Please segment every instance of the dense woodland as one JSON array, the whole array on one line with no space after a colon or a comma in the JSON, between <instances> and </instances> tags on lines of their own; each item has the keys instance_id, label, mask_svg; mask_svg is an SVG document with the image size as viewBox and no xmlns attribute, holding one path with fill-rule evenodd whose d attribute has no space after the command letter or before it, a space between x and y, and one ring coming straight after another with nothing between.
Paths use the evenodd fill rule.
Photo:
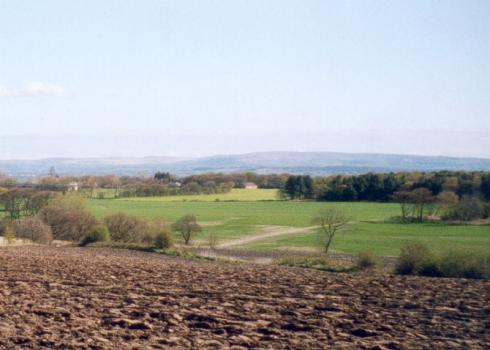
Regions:
<instances>
[{"instance_id":1,"label":"dense woodland","mask_svg":"<svg viewBox=\"0 0 490 350\"><path fill-rule=\"evenodd\" d=\"M304 198L333 201L391 201L394 193L400 191L411 191L421 188L426 188L435 196L445 191L453 192L461 198L465 196L476 196L489 202L490 198L490 172L449 172L444 171L427 173L411 172L381 174L371 173L355 176L340 175L323 177L297 176L290 176L284 189L289 198Z\"/></svg>"}]
</instances>

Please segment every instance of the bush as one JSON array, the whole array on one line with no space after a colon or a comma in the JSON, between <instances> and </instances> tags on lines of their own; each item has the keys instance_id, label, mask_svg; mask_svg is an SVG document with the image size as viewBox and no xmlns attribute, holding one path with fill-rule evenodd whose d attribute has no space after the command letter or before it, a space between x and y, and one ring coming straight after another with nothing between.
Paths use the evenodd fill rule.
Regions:
<instances>
[{"instance_id":1,"label":"bush","mask_svg":"<svg viewBox=\"0 0 490 350\"><path fill-rule=\"evenodd\" d=\"M433 255L421 262L417 267L415 272L419 275L423 276L432 277L443 277L444 275L442 271L441 271L439 258Z\"/></svg>"},{"instance_id":2,"label":"bush","mask_svg":"<svg viewBox=\"0 0 490 350\"><path fill-rule=\"evenodd\" d=\"M28 239L36 243L45 244L50 244L53 239L53 234L50 226L46 224L39 218L32 217L30 218L26 218L21 220L13 223L12 228L14 235L19 238Z\"/></svg>"},{"instance_id":3,"label":"bush","mask_svg":"<svg viewBox=\"0 0 490 350\"><path fill-rule=\"evenodd\" d=\"M458 277L480 279L490 278L490 261L489 257L462 250L452 250L442 255L439 259L439 269L443 277Z\"/></svg>"},{"instance_id":4,"label":"bush","mask_svg":"<svg viewBox=\"0 0 490 350\"><path fill-rule=\"evenodd\" d=\"M0 219L0 235L3 236L5 232L10 225L10 220L7 218L4 218Z\"/></svg>"},{"instance_id":5,"label":"bush","mask_svg":"<svg viewBox=\"0 0 490 350\"><path fill-rule=\"evenodd\" d=\"M376 268L379 264L379 258L373 253L369 251L361 251L358 255L357 263L357 267L362 270Z\"/></svg>"},{"instance_id":6,"label":"bush","mask_svg":"<svg viewBox=\"0 0 490 350\"><path fill-rule=\"evenodd\" d=\"M139 218L120 212L107 217L103 219L109 230L112 241L130 243L139 243L144 242L149 243L153 241L153 237L149 234L150 228L147 222Z\"/></svg>"},{"instance_id":7,"label":"bush","mask_svg":"<svg viewBox=\"0 0 490 350\"><path fill-rule=\"evenodd\" d=\"M50 226L54 237L54 239L73 241L79 241L84 236L90 233L96 224L96 220L89 212L84 209L73 207L62 207L53 205L49 205L40 211L39 216L43 222Z\"/></svg>"},{"instance_id":8,"label":"bush","mask_svg":"<svg viewBox=\"0 0 490 350\"><path fill-rule=\"evenodd\" d=\"M416 274L421 276L438 277L455 277L479 279L485 279L490 278L490 256L478 254L462 250L455 250L447 251L441 254L431 254L424 245L417 243L412 243L402 247L400 256L397 263L396 272L399 274Z\"/></svg>"},{"instance_id":9,"label":"bush","mask_svg":"<svg viewBox=\"0 0 490 350\"><path fill-rule=\"evenodd\" d=\"M404 275L408 274L412 274L416 272L418 268L430 258L430 254L426 246L420 243L415 242L411 242L406 244L401 247L400 251L400 255L397 262L395 269L396 273Z\"/></svg>"},{"instance_id":10,"label":"bush","mask_svg":"<svg viewBox=\"0 0 490 350\"><path fill-rule=\"evenodd\" d=\"M4 239L6 240L8 244L11 244L15 239L15 235L11 227L12 226L6 226L4 230L3 235Z\"/></svg>"},{"instance_id":11,"label":"bush","mask_svg":"<svg viewBox=\"0 0 490 350\"><path fill-rule=\"evenodd\" d=\"M104 225L96 225L90 233L84 236L80 241L79 245L81 246L85 246L91 243L98 242L106 242L110 240L110 236L108 228Z\"/></svg>"},{"instance_id":12,"label":"bush","mask_svg":"<svg viewBox=\"0 0 490 350\"><path fill-rule=\"evenodd\" d=\"M464 197L461 201L450 209L443 218L447 220L456 220L464 222L468 222L472 220L484 218L485 214L485 209L483 204L478 198L472 197Z\"/></svg>"},{"instance_id":13,"label":"bush","mask_svg":"<svg viewBox=\"0 0 490 350\"><path fill-rule=\"evenodd\" d=\"M165 229L160 229L156 234L154 240L154 247L158 249L167 249L173 246L173 237L171 233L167 230Z\"/></svg>"}]
</instances>

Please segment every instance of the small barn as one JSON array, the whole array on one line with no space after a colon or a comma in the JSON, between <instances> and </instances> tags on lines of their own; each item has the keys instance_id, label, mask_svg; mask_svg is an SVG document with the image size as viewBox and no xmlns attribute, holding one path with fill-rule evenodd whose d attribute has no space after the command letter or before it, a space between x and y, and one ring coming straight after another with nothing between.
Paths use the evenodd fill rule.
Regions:
<instances>
[{"instance_id":1,"label":"small barn","mask_svg":"<svg viewBox=\"0 0 490 350\"><path fill-rule=\"evenodd\" d=\"M255 183L251 182L247 182L244 184L244 188L247 189L258 189L258 187Z\"/></svg>"}]
</instances>

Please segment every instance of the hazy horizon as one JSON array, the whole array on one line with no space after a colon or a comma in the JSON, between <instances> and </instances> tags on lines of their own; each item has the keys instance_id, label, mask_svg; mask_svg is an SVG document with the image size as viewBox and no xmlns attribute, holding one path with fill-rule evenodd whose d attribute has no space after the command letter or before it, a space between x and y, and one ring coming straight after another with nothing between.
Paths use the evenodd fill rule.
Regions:
<instances>
[{"instance_id":1,"label":"hazy horizon","mask_svg":"<svg viewBox=\"0 0 490 350\"><path fill-rule=\"evenodd\" d=\"M33 159L53 157L89 157L202 156L268 151L298 151L403 154L490 158L490 2L426 1L397 2L291 1L140 1L19 1L0 1L0 159Z\"/></svg>"},{"instance_id":2,"label":"hazy horizon","mask_svg":"<svg viewBox=\"0 0 490 350\"><path fill-rule=\"evenodd\" d=\"M424 136L429 137L430 131L422 132L416 131L417 141L398 143L399 147L392 147L390 151L385 150L384 144L388 142L395 142L401 138L400 134L385 135L372 133L357 134L348 147L340 147L336 144L344 138L353 134L341 133L330 136L326 143L323 133L268 135L235 134L219 135L192 135L192 142L188 142L179 135L167 135L163 137L154 134L139 138L137 135L112 135L108 136L92 135L67 135L63 137L49 136L40 137L31 135L15 136L0 138L0 160L30 160L52 158L123 158L160 157L194 158L228 154L233 155L262 152L324 152L370 154L392 154L424 156L462 157L490 159L487 151L490 147L490 141L486 133L448 134L453 140L453 146L448 148L443 137L433 137L432 142L424 148L421 143L418 148L422 151L415 153L411 151L414 142L423 140ZM487 145L479 153L477 149L466 149L466 153L459 146L465 138L480 139L480 143ZM213 148L208 148L208 152L194 152L201 145L207 143L211 137L213 141ZM371 140L371 147L367 150L365 146L366 140ZM250 145L250 142L263 140L256 146ZM10 140L17 144L15 148L9 146ZM328 143L330 147L322 148L318 145ZM291 145L289 149L281 146L287 143ZM15 153L16 157L4 156ZM92 151L103 149L104 153ZM132 143L131 147L127 147L128 142ZM172 147L165 145L170 142ZM264 144L263 138L268 138ZM53 147L58 150L53 153ZM217 141L218 136L221 140Z\"/></svg>"}]
</instances>

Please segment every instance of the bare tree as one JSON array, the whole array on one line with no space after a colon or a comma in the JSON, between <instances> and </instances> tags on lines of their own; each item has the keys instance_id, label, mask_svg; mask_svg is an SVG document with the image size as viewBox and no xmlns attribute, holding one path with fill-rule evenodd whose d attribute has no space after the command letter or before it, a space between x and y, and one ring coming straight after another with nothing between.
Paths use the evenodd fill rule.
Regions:
<instances>
[{"instance_id":1,"label":"bare tree","mask_svg":"<svg viewBox=\"0 0 490 350\"><path fill-rule=\"evenodd\" d=\"M193 215L185 215L172 225L173 230L180 233L184 240L184 244L187 245L190 243L191 238L194 233L201 232L202 230L201 226L197 222L197 218Z\"/></svg>"},{"instance_id":2,"label":"bare tree","mask_svg":"<svg viewBox=\"0 0 490 350\"><path fill-rule=\"evenodd\" d=\"M328 208L319 210L312 220L313 224L319 225L322 233L325 237L323 242L322 242L324 249L326 255L334 238L336 233L340 230L345 228L348 224L349 218L341 212L334 208Z\"/></svg>"},{"instance_id":3,"label":"bare tree","mask_svg":"<svg viewBox=\"0 0 490 350\"><path fill-rule=\"evenodd\" d=\"M214 250L217 247L218 243L218 238L215 232L210 232L207 238L208 238L208 241L210 249Z\"/></svg>"},{"instance_id":4,"label":"bare tree","mask_svg":"<svg viewBox=\"0 0 490 350\"><path fill-rule=\"evenodd\" d=\"M424 218L424 208L430 204L434 202L435 198L430 190L426 188L417 188L411 192L413 199L416 216L418 221L422 222Z\"/></svg>"},{"instance_id":5,"label":"bare tree","mask_svg":"<svg viewBox=\"0 0 490 350\"><path fill-rule=\"evenodd\" d=\"M399 191L394 193L392 197L394 201L399 203L400 205L402 216L402 220L406 222L408 218L413 209L412 205L413 201L413 196L411 192L407 191Z\"/></svg>"}]
</instances>

